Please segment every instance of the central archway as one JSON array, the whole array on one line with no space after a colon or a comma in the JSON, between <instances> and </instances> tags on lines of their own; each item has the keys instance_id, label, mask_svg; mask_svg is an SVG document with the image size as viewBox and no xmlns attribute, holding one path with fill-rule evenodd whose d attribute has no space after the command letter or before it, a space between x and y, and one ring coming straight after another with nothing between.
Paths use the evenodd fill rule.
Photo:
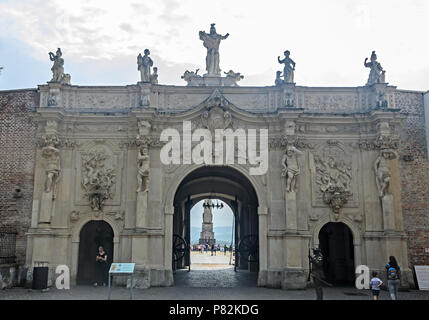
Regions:
<instances>
[{"instance_id":1,"label":"central archway","mask_svg":"<svg viewBox=\"0 0 429 320\"><path fill-rule=\"evenodd\" d=\"M234 241L236 248L242 239L250 236L254 239L258 237L259 226L258 215L258 209L259 203L257 194L252 184L244 174L233 168L225 166L205 166L197 169L187 174L178 187L175 193L174 200L173 234L182 237L189 243L190 241L190 210L199 201L210 198L222 200L231 207L234 215L234 222L235 228L234 233L235 237ZM249 254L236 254L237 258L235 262L236 270L247 270L258 271L259 259L259 255L253 256L249 258ZM183 268L188 268L190 265L190 255L188 250L183 259L174 267ZM256 240L257 252L259 251L259 242Z\"/></svg>"}]
</instances>

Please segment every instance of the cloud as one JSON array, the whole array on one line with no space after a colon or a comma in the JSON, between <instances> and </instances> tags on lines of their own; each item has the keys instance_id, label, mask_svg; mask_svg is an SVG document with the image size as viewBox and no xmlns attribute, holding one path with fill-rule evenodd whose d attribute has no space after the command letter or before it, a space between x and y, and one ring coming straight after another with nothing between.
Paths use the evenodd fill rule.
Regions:
<instances>
[{"instance_id":1,"label":"cloud","mask_svg":"<svg viewBox=\"0 0 429 320\"><path fill-rule=\"evenodd\" d=\"M198 37L198 30L208 30L210 23L216 23L218 34L230 33L230 37L220 44L220 63L223 70L233 70L244 74L242 85L271 85L276 71L282 68L277 62L277 56L288 48L297 65L295 77L298 85L363 85L366 81L368 71L363 66L363 59L376 49L380 61L387 72L387 81L401 88L411 84L414 88L427 89L427 82L421 71L429 67L427 56L429 43L421 38L422 31L429 29L429 20L424 17L429 10L429 1L415 1L381 0L376 2L365 0L350 1L334 0L327 2L309 0L304 3L272 0L254 1L163 0L151 1L121 0L76 0L72 1L52 0L41 1L15 0L0 2L0 17L1 39L18 40L24 43L30 48L26 54L46 64L47 53L61 46L67 64L85 66L97 59L99 68L110 68L109 63L113 61L124 61L125 56L131 59L130 63L134 64L136 55L147 47L161 62L159 79L162 84L161 70L177 73L164 79L179 79L185 69L199 68L204 71L206 51ZM114 74L107 74L103 79L107 81L116 81ZM2 57L6 62L14 56Z\"/></svg>"},{"instance_id":2,"label":"cloud","mask_svg":"<svg viewBox=\"0 0 429 320\"><path fill-rule=\"evenodd\" d=\"M121 23L119 27L124 31L128 33L135 33L136 31L131 25L126 23Z\"/></svg>"}]
</instances>

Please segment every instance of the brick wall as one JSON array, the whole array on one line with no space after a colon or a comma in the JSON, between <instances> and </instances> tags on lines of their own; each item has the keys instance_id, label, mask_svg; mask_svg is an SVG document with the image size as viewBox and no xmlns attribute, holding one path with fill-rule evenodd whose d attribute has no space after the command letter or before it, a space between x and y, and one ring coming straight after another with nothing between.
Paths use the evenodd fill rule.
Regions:
<instances>
[{"instance_id":1,"label":"brick wall","mask_svg":"<svg viewBox=\"0 0 429 320\"><path fill-rule=\"evenodd\" d=\"M17 262L21 264L25 262L26 247L26 238L25 234L30 226L31 218L33 190L35 146L35 126L30 117L35 108L38 103L39 96L36 90L30 90L4 91L0 92L0 227L17 232L16 245L16 250ZM17 187L22 191L22 198L14 198L14 192Z\"/></svg>"},{"instance_id":2,"label":"brick wall","mask_svg":"<svg viewBox=\"0 0 429 320\"><path fill-rule=\"evenodd\" d=\"M425 133L425 119L422 93L402 91L396 94L396 105L409 115L403 122L403 129L401 133L400 153L400 166L402 199L402 203L404 222L404 227L408 236L408 249L409 259L411 266L424 264L429 265L429 254L424 254L424 247L429 248L429 162L427 158L427 149ZM412 155L413 161L404 161L403 155Z\"/></svg>"}]
</instances>

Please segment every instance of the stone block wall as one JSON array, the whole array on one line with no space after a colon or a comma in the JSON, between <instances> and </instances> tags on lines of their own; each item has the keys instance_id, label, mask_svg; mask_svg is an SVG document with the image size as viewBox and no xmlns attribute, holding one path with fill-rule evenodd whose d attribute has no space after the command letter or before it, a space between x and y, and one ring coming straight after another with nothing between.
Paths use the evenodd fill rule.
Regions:
<instances>
[{"instance_id":1,"label":"stone block wall","mask_svg":"<svg viewBox=\"0 0 429 320\"><path fill-rule=\"evenodd\" d=\"M400 166L402 201L404 228L408 236L408 251L410 266L417 265L429 265L429 254L424 252L424 248L429 248L429 162L427 156L427 145L425 133L425 119L423 98L423 94L418 92L404 91L400 91L396 93L396 106L408 114L403 123L403 127L400 138ZM412 158L406 159L409 155Z\"/></svg>"},{"instance_id":2,"label":"stone block wall","mask_svg":"<svg viewBox=\"0 0 429 320\"><path fill-rule=\"evenodd\" d=\"M35 136L36 128L30 115L35 109L38 104L39 95L36 89L27 89L29 90L0 91L0 228L10 231L17 232L16 241L16 248L17 264L25 264L26 246L26 233L30 227L32 207L35 151L36 147L36 141ZM21 197L14 196L16 188L21 190Z\"/></svg>"}]
</instances>

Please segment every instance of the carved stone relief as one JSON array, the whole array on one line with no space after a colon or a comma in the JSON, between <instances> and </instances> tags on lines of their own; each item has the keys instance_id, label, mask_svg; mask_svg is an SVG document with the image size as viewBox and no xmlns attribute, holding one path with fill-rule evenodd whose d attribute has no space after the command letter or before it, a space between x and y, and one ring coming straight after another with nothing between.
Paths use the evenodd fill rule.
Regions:
<instances>
[{"instance_id":1,"label":"carved stone relief","mask_svg":"<svg viewBox=\"0 0 429 320\"><path fill-rule=\"evenodd\" d=\"M325 145L320 148L310 156L310 166L313 176L313 200L313 205L317 206L330 205L336 221L340 216L340 209L352 200L351 206L357 206L358 204L354 198L355 196L353 181L353 162L351 157L346 151L340 142L335 140L328 140Z\"/></svg>"},{"instance_id":2,"label":"carved stone relief","mask_svg":"<svg viewBox=\"0 0 429 320\"><path fill-rule=\"evenodd\" d=\"M114 173L114 169L106 167L107 154L102 150L93 150L84 156L82 160L82 186L93 210L96 211L102 211L104 204L107 199L112 199L112 188L116 181L116 174Z\"/></svg>"}]
</instances>

